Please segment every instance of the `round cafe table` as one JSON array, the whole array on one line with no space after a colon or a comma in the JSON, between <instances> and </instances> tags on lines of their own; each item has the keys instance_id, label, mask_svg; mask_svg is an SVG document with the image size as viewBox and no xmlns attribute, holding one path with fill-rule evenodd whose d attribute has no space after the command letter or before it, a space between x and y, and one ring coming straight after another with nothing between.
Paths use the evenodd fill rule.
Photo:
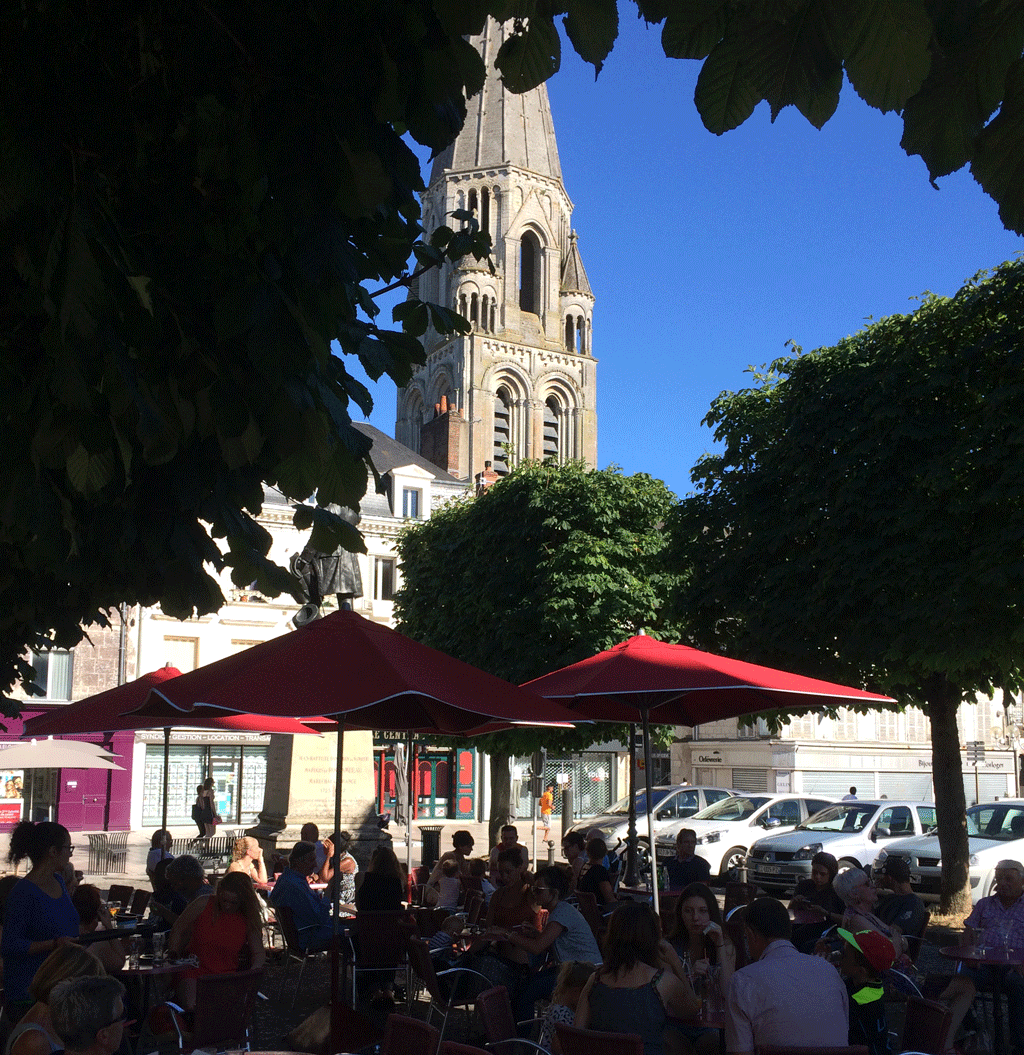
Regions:
<instances>
[{"instance_id":1,"label":"round cafe table","mask_svg":"<svg viewBox=\"0 0 1024 1055\"><path fill-rule=\"evenodd\" d=\"M193 960L173 961L166 960L158 963L151 959L132 968L126 963L118 973L126 979L137 979L140 984L140 1024L137 1045L141 1045L143 1030L148 1015L153 979L159 977L168 977L182 974L195 964Z\"/></svg>"},{"instance_id":2,"label":"round cafe table","mask_svg":"<svg viewBox=\"0 0 1024 1055\"><path fill-rule=\"evenodd\" d=\"M1009 947L963 946L952 946L939 949L940 954L950 959L976 967L988 966L996 968L1018 966L1024 964L1024 948ZM994 1051L1004 1052L1002 1030L1003 982L1003 971L992 970L992 979L994 1014Z\"/></svg>"}]
</instances>

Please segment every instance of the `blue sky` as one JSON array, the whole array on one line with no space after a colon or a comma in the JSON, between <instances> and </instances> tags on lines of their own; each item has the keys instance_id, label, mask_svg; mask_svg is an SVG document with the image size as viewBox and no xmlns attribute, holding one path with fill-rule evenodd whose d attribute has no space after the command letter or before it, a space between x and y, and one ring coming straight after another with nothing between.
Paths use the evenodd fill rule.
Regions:
<instances>
[{"instance_id":1,"label":"blue sky","mask_svg":"<svg viewBox=\"0 0 1024 1055\"><path fill-rule=\"evenodd\" d=\"M668 60L661 51L659 30L629 17L623 21L615 47L598 79L563 40L562 69L548 84L566 189L575 206L573 221L595 297L594 352L598 360L598 462L660 477L680 496L690 491L689 469L713 444L710 430L700 424L715 395L749 385L747 370L784 354L787 339L809 349L829 345L860 329L868 318L914 310L914 297L926 290L949 296L977 270L993 267L1024 248L1024 240L1001 227L996 207L965 169L930 186L923 161L901 150L902 120L867 107L846 84L836 113L819 133L793 107L783 111L773 126L763 102L743 126L718 138L704 129L692 101L699 63ZM371 422L393 435L395 394L390 382L371 386L376 404Z\"/></svg>"}]
</instances>

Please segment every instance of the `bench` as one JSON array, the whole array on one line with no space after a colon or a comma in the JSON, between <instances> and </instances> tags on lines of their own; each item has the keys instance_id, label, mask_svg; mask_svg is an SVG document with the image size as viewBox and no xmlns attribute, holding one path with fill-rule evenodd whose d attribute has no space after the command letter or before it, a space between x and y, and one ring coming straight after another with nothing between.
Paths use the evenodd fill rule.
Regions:
<instances>
[{"instance_id":1,"label":"bench","mask_svg":"<svg viewBox=\"0 0 1024 1055\"><path fill-rule=\"evenodd\" d=\"M215 865L219 866L229 864L232 857L234 840L230 835L209 837L209 839L178 839L173 842L170 852L176 857L184 855L190 855L196 858L206 866Z\"/></svg>"}]
</instances>

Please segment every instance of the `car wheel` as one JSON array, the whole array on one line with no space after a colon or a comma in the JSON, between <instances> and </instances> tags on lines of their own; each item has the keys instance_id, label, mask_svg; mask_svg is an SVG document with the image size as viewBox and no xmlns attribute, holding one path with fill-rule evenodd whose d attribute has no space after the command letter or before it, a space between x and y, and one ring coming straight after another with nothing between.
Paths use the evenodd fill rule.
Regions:
<instances>
[{"instance_id":1,"label":"car wheel","mask_svg":"<svg viewBox=\"0 0 1024 1055\"><path fill-rule=\"evenodd\" d=\"M747 853L745 848L736 846L730 849L723 857L720 876L722 882L739 880L739 871L745 860Z\"/></svg>"},{"instance_id":2,"label":"car wheel","mask_svg":"<svg viewBox=\"0 0 1024 1055\"><path fill-rule=\"evenodd\" d=\"M861 866L859 862L854 859L847 857L845 857L840 859L838 863L840 868L850 867L864 870L870 877L870 870Z\"/></svg>"}]
</instances>

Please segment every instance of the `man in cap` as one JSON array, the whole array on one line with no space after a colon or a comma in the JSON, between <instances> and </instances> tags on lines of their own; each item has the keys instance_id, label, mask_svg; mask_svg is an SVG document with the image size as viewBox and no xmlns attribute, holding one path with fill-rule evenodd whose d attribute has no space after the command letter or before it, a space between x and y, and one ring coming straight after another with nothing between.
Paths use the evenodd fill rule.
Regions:
<instances>
[{"instance_id":1,"label":"man in cap","mask_svg":"<svg viewBox=\"0 0 1024 1055\"><path fill-rule=\"evenodd\" d=\"M891 1051L887 1021L883 1002L884 988L881 978L883 972L891 968L895 960L895 948L887 937L876 931L866 930L855 933L839 928L838 932L845 942L840 968L846 984L849 1002L849 1045L865 1045L871 1055L890 1055Z\"/></svg>"},{"instance_id":2,"label":"man in cap","mask_svg":"<svg viewBox=\"0 0 1024 1055\"><path fill-rule=\"evenodd\" d=\"M914 938L921 935L929 914L924 902L913 892L910 882L910 869L907 861L904 857L889 855L885 861L882 873L876 881L876 886L884 895L875 910L875 914L888 925L897 927L902 935ZM910 946L910 952L913 956L918 950L916 942Z\"/></svg>"}]
</instances>

